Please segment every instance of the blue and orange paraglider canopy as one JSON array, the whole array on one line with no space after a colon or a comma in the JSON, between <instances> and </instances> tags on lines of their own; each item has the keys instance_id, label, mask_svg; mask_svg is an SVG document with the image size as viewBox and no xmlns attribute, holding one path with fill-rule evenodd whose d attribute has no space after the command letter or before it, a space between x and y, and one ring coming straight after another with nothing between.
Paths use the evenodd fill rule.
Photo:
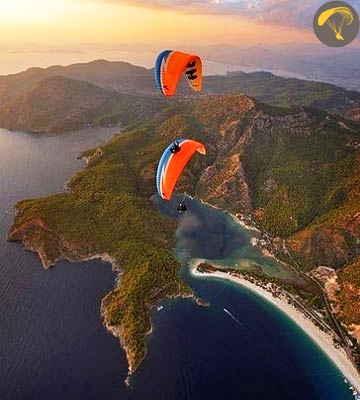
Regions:
<instances>
[{"instance_id":1,"label":"blue and orange paraglider canopy","mask_svg":"<svg viewBox=\"0 0 360 400\"><path fill-rule=\"evenodd\" d=\"M157 186L157 190L161 197L166 200L170 200L176 184L183 170L193 155L197 152L203 155L207 154L205 147L202 143L193 140L181 138L176 140L176 141L168 146L163 153L158 164L156 180Z\"/></svg>"},{"instance_id":2,"label":"blue and orange paraglider canopy","mask_svg":"<svg viewBox=\"0 0 360 400\"><path fill-rule=\"evenodd\" d=\"M156 60L154 73L155 75L155 81L158 88L165 96L173 96L175 93L181 76L184 75L191 88L195 91L200 91L202 88L202 64L201 60L198 56L171 50L165 50L159 54Z\"/></svg>"}]
</instances>

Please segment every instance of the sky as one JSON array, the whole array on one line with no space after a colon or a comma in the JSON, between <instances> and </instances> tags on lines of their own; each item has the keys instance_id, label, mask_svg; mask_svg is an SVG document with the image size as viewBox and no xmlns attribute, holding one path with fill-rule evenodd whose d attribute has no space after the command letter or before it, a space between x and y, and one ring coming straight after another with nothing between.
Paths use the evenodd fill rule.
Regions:
<instances>
[{"instance_id":1,"label":"sky","mask_svg":"<svg viewBox=\"0 0 360 400\"><path fill-rule=\"evenodd\" d=\"M66 0L0 0L0 74L14 73L32 66L65 65L75 62L90 61L98 58L119 61L128 61L134 64L150 67L156 54L165 48L180 49L180 50L231 47L235 48L263 46L281 46L291 43L320 45L313 31L312 25L315 11L326 2L315 0ZM349 3L360 13L360 0L356 0ZM355 47L359 46L360 39L356 38L349 46ZM209 57L216 61L216 49Z\"/></svg>"}]
</instances>

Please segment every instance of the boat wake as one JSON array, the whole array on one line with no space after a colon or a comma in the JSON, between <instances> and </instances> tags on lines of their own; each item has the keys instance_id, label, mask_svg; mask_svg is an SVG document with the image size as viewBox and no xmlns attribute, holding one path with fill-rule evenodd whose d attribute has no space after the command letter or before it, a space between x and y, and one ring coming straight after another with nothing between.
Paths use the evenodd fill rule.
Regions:
<instances>
[{"instance_id":1,"label":"boat wake","mask_svg":"<svg viewBox=\"0 0 360 400\"><path fill-rule=\"evenodd\" d=\"M238 325L244 329L247 329L247 327L243 324L229 311L225 308L223 308L224 312L228 314Z\"/></svg>"}]
</instances>

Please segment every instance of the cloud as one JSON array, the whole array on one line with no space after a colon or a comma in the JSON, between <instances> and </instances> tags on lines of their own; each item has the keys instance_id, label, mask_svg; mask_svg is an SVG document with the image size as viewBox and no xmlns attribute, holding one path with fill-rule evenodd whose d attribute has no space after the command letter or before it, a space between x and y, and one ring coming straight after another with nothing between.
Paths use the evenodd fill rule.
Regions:
<instances>
[{"instance_id":1,"label":"cloud","mask_svg":"<svg viewBox=\"0 0 360 400\"><path fill-rule=\"evenodd\" d=\"M243 16L255 21L259 21L271 24L277 24L309 28L312 27L313 19L316 12L327 1L321 0L97 0L122 5L129 5L167 10L181 11L185 13L194 14L237 15ZM356 0L351 2L352 7L360 14L360 0Z\"/></svg>"},{"instance_id":2,"label":"cloud","mask_svg":"<svg viewBox=\"0 0 360 400\"><path fill-rule=\"evenodd\" d=\"M85 54L84 49L80 46L73 46L69 45L63 46L56 46L44 45L36 43L20 43L14 44L0 43L0 53L11 54L37 54L35 53L42 54Z\"/></svg>"}]
</instances>

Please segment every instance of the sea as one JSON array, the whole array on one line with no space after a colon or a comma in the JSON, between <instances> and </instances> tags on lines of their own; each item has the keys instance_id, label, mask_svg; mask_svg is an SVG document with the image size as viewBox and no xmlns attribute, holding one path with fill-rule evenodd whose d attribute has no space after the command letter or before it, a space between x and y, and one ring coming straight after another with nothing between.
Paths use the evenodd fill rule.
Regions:
<instances>
[{"instance_id":1,"label":"sea","mask_svg":"<svg viewBox=\"0 0 360 400\"><path fill-rule=\"evenodd\" d=\"M84 161L78 158L81 152L105 142L117 132L115 128L90 129L59 135L31 134L0 129L0 400L198 400L261 400L349 400L353 397L341 373L316 344L287 316L259 296L231 282L210 278L196 278L190 275L188 265L193 258L207 258L228 265L260 265L268 271L289 274L264 257L249 243L253 234L236 224L230 216L192 199L188 201L188 209L184 215L177 215L175 205L164 208L158 198L159 212L179 220L174 251L182 265L180 273L197 295L208 302L209 306L199 306L193 299L166 299L151 312L153 330L148 340L148 355L127 387L124 382L128 366L120 342L103 328L100 312L101 299L115 286L116 277L109 264L99 260L77 263L61 261L48 270L43 269L37 255L24 249L21 244L7 242L6 237L14 217L14 204L23 199L36 198L63 191L69 178L84 166Z\"/></svg>"}]
</instances>

